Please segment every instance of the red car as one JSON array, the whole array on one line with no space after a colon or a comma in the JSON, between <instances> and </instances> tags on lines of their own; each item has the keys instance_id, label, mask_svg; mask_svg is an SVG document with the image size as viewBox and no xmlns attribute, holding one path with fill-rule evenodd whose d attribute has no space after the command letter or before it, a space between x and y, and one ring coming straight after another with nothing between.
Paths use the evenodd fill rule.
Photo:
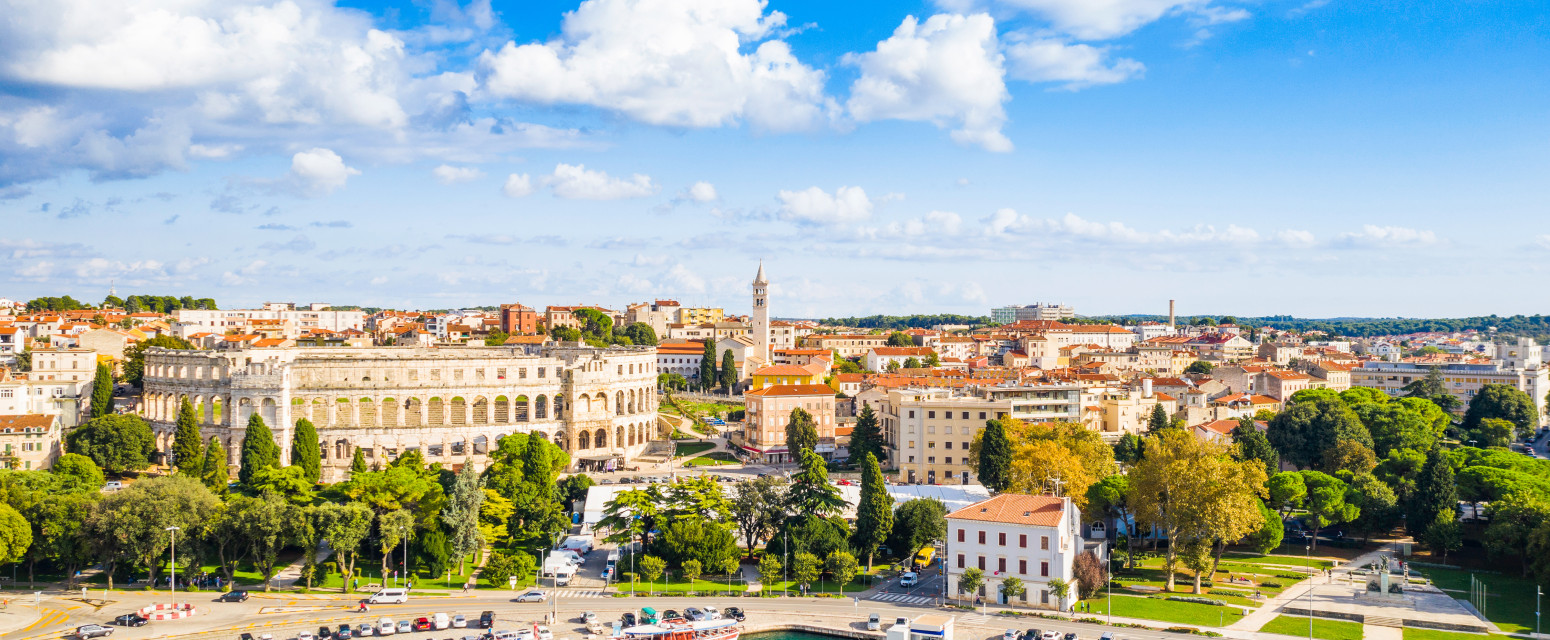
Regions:
<instances>
[{"instance_id":1,"label":"red car","mask_svg":"<svg viewBox=\"0 0 1550 640\"><path fill-rule=\"evenodd\" d=\"M422 617L415 620L413 624L414 631L422 631L431 630L433 626L432 622L426 617Z\"/></svg>"}]
</instances>

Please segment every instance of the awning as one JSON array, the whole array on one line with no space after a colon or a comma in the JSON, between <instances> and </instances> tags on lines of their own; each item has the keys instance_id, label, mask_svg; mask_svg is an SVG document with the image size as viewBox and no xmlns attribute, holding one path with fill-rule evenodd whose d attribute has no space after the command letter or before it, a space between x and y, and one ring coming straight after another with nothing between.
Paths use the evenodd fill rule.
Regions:
<instances>
[{"instance_id":1,"label":"awning","mask_svg":"<svg viewBox=\"0 0 1550 640\"><path fill-rule=\"evenodd\" d=\"M610 455L591 456L579 458L583 461L589 461L600 462L615 459L622 459L624 454L612 454Z\"/></svg>"}]
</instances>

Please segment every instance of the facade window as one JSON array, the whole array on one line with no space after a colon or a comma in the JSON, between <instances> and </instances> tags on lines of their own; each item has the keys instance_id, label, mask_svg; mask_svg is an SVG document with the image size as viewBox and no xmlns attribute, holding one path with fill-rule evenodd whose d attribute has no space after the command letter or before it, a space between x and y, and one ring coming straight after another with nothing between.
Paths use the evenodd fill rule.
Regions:
<instances>
[{"instance_id":1,"label":"facade window","mask_svg":"<svg viewBox=\"0 0 1550 640\"><path fill-rule=\"evenodd\" d=\"M928 411L927 414L927 418L929 419L933 419L937 416L935 411Z\"/></svg>"},{"instance_id":2,"label":"facade window","mask_svg":"<svg viewBox=\"0 0 1550 640\"><path fill-rule=\"evenodd\" d=\"M965 568L965 554L957 554L957 568Z\"/></svg>"},{"instance_id":3,"label":"facade window","mask_svg":"<svg viewBox=\"0 0 1550 640\"><path fill-rule=\"evenodd\" d=\"M441 380L441 369L431 369L430 372L430 380Z\"/></svg>"},{"instance_id":4,"label":"facade window","mask_svg":"<svg viewBox=\"0 0 1550 640\"><path fill-rule=\"evenodd\" d=\"M1003 547L1007 545L1007 534L1003 532L998 533L998 545Z\"/></svg>"},{"instance_id":5,"label":"facade window","mask_svg":"<svg viewBox=\"0 0 1550 640\"><path fill-rule=\"evenodd\" d=\"M915 463L915 456L912 455L908 457L908 462L912 464Z\"/></svg>"},{"instance_id":6,"label":"facade window","mask_svg":"<svg viewBox=\"0 0 1550 640\"><path fill-rule=\"evenodd\" d=\"M1049 577L1049 561L1040 561L1040 577Z\"/></svg>"},{"instance_id":7,"label":"facade window","mask_svg":"<svg viewBox=\"0 0 1550 640\"><path fill-rule=\"evenodd\" d=\"M1049 536L1041 536L1041 550L1049 550Z\"/></svg>"},{"instance_id":8,"label":"facade window","mask_svg":"<svg viewBox=\"0 0 1550 640\"><path fill-rule=\"evenodd\" d=\"M984 571L986 567L986 558L983 556L978 556L978 568L982 571Z\"/></svg>"},{"instance_id":9,"label":"facade window","mask_svg":"<svg viewBox=\"0 0 1550 640\"><path fill-rule=\"evenodd\" d=\"M1027 547L1027 534L1019 534L1019 547L1023 548Z\"/></svg>"},{"instance_id":10,"label":"facade window","mask_svg":"<svg viewBox=\"0 0 1550 640\"><path fill-rule=\"evenodd\" d=\"M927 445L927 449L932 449L936 448L936 442L934 441L929 441Z\"/></svg>"},{"instance_id":11,"label":"facade window","mask_svg":"<svg viewBox=\"0 0 1550 640\"><path fill-rule=\"evenodd\" d=\"M964 419L969 419L970 414L966 411L962 412L961 413L961 418Z\"/></svg>"},{"instance_id":12,"label":"facade window","mask_svg":"<svg viewBox=\"0 0 1550 640\"><path fill-rule=\"evenodd\" d=\"M914 418L915 416L915 412L914 410L910 410L909 412L908 410L908 417L910 418Z\"/></svg>"},{"instance_id":13,"label":"facade window","mask_svg":"<svg viewBox=\"0 0 1550 640\"><path fill-rule=\"evenodd\" d=\"M485 369L481 368L477 368L475 371L475 379L480 380L485 379Z\"/></svg>"},{"instance_id":14,"label":"facade window","mask_svg":"<svg viewBox=\"0 0 1550 640\"><path fill-rule=\"evenodd\" d=\"M944 460L944 464L950 465L953 464L953 458L951 457L945 457Z\"/></svg>"},{"instance_id":15,"label":"facade window","mask_svg":"<svg viewBox=\"0 0 1550 640\"><path fill-rule=\"evenodd\" d=\"M936 460L934 456L928 456L928 464L935 464Z\"/></svg>"},{"instance_id":16,"label":"facade window","mask_svg":"<svg viewBox=\"0 0 1550 640\"><path fill-rule=\"evenodd\" d=\"M410 369L408 372L408 379L411 381L418 381L418 370Z\"/></svg>"},{"instance_id":17,"label":"facade window","mask_svg":"<svg viewBox=\"0 0 1550 640\"><path fill-rule=\"evenodd\" d=\"M957 533L957 541L961 543L966 541L965 540L966 533L964 529L959 529Z\"/></svg>"},{"instance_id":18,"label":"facade window","mask_svg":"<svg viewBox=\"0 0 1550 640\"><path fill-rule=\"evenodd\" d=\"M946 441L945 444L945 448L948 449L952 449L952 442L950 441Z\"/></svg>"},{"instance_id":19,"label":"facade window","mask_svg":"<svg viewBox=\"0 0 1550 640\"><path fill-rule=\"evenodd\" d=\"M1024 559L1020 559L1018 566L1018 573L1021 575L1027 575L1027 561Z\"/></svg>"},{"instance_id":20,"label":"facade window","mask_svg":"<svg viewBox=\"0 0 1550 640\"><path fill-rule=\"evenodd\" d=\"M986 412L981 411L978 415L978 418L982 420L987 418L986 417Z\"/></svg>"},{"instance_id":21,"label":"facade window","mask_svg":"<svg viewBox=\"0 0 1550 640\"><path fill-rule=\"evenodd\" d=\"M971 443L967 442L963 442L961 448L965 450L967 450L970 448L969 444Z\"/></svg>"},{"instance_id":22,"label":"facade window","mask_svg":"<svg viewBox=\"0 0 1550 640\"><path fill-rule=\"evenodd\" d=\"M455 369L453 372L453 380L461 380L465 377L463 375L464 371L461 369Z\"/></svg>"},{"instance_id":23,"label":"facade window","mask_svg":"<svg viewBox=\"0 0 1550 640\"><path fill-rule=\"evenodd\" d=\"M537 367L537 378L546 378L546 367Z\"/></svg>"},{"instance_id":24,"label":"facade window","mask_svg":"<svg viewBox=\"0 0 1550 640\"><path fill-rule=\"evenodd\" d=\"M1005 558L998 558L998 572L1003 574L1006 573L1007 563Z\"/></svg>"},{"instance_id":25,"label":"facade window","mask_svg":"<svg viewBox=\"0 0 1550 640\"><path fill-rule=\"evenodd\" d=\"M986 543L987 536L985 531L982 530L978 532L978 543L981 545L987 544Z\"/></svg>"}]
</instances>

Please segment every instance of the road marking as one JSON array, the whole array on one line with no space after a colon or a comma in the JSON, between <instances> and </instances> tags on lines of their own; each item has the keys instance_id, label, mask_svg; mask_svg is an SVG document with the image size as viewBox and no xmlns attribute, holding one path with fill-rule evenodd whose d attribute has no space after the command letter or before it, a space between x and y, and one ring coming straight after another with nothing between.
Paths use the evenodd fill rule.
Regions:
<instances>
[{"instance_id":1,"label":"road marking","mask_svg":"<svg viewBox=\"0 0 1550 640\"><path fill-rule=\"evenodd\" d=\"M904 604L927 604L934 601L933 597L893 593L883 593L872 596L868 600L872 600L890 602L896 602Z\"/></svg>"}]
</instances>

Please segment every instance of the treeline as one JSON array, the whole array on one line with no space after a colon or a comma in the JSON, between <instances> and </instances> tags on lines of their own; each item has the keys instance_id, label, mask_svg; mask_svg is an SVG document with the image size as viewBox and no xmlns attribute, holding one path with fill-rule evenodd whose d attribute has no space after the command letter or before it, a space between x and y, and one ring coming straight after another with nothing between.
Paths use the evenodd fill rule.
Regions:
<instances>
[{"instance_id":1,"label":"treeline","mask_svg":"<svg viewBox=\"0 0 1550 640\"><path fill-rule=\"evenodd\" d=\"M170 313L182 309L191 309L214 310L218 309L216 302L213 298L195 298L191 296L161 296L133 295L126 298L111 295L106 297L101 305L96 306L78 301L69 295L58 297L40 297L26 302L26 309L31 312L50 311L55 312L109 308L122 309L130 313L144 312Z\"/></svg>"},{"instance_id":2,"label":"treeline","mask_svg":"<svg viewBox=\"0 0 1550 640\"><path fill-rule=\"evenodd\" d=\"M1493 315L1462 318L1347 318L1315 319L1286 316L1238 317L1235 323L1245 326L1271 326L1279 329L1303 332L1322 331L1332 336L1355 337L1368 337L1428 332L1495 331L1540 339L1550 337L1550 316L1540 315L1497 316ZM1095 318L1127 324L1144 321L1167 322L1166 315L1124 315L1120 316L1100 316ZM1211 320L1210 324L1216 324L1217 318L1206 316L1178 319L1181 324L1208 324L1203 320Z\"/></svg>"},{"instance_id":3,"label":"treeline","mask_svg":"<svg viewBox=\"0 0 1550 640\"><path fill-rule=\"evenodd\" d=\"M954 314L916 314L907 316L876 315L863 317L826 318L820 321L823 325L854 327L872 329L894 329L927 328L938 325L949 324L983 325L992 322L988 316L970 316Z\"/></svg>"}]
</instances>

